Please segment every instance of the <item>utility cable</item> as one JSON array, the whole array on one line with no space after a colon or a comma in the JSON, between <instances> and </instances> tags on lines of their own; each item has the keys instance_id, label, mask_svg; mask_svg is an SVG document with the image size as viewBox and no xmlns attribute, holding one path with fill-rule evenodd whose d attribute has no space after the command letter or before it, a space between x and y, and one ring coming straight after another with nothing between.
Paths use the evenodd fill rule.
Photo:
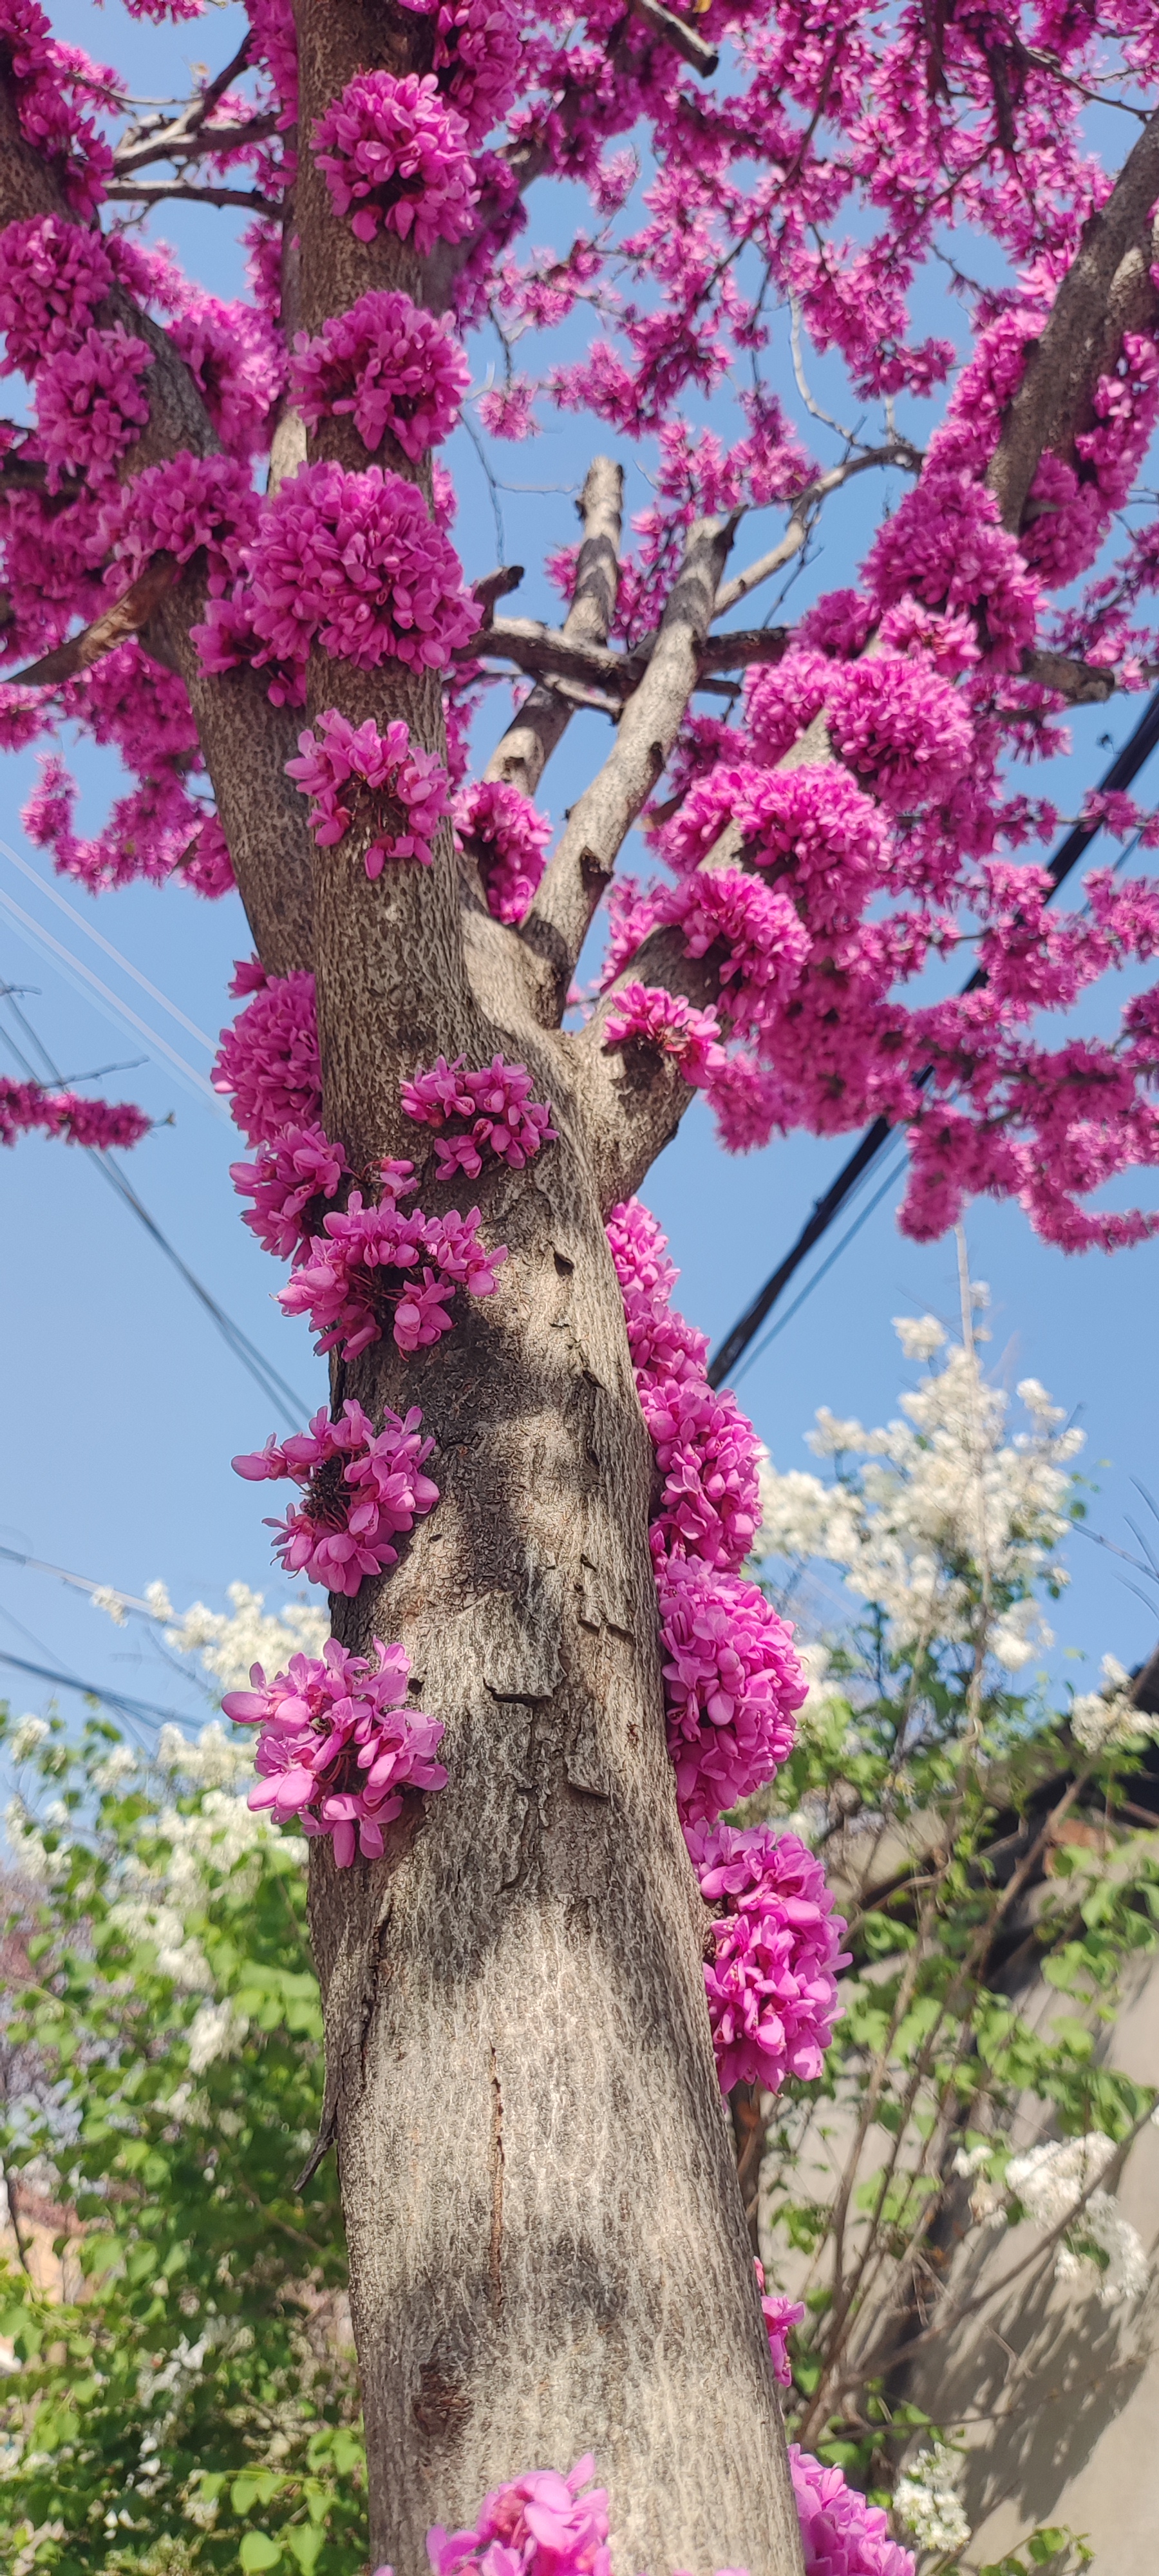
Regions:
<instances>
[{"instance_id":1,"label":"utility cable","mask_svg":"<svg viewBox=\"0 0 1159 2576\"><path fill-rule=\"evenodd\" d=\"M308 1407L248 1338L187 1265L108 1153L93 1146L81 1149L147 1231L153 1241L185 1281L233 1353L275 1407L293 1426L300 1423ZM14 998L10 987L0 993L47 1069L47 1079L59 1087L63 1077ZM9 1038L9 1045L31 1081L42 1081L24 1052Z\"/></svg>"},{"instance_id":2,"label":"utility cable","mask_svg":"<svg viewBox=\"0 0 1159 2576\"><path fill-rule=\"evenodd\" d=\"M0 840L0 852L94 944L159 1005L212 1056L216 1051L215 1042L156 986L71 904L64 896L5 841Z\"/></svg>"},{"instance_id":3,"label":"utility cable","mask_svg":"<svg viewBox=\"0 0 1159 2576\"><path fill-rule=\"evenodd\" d=\"M881 1116L867 1128L855 1149L822 1197L818 1199L792 1247L726 1336L709 1362L708 1379L714 1388L728 1378L804 1260L832 1225L847 1200L896 1132L895 1123ZM1155 690L1131 734L1100 780L1097 793L1104 794L1125 789L1132 782L1159 742L1159 688ZM1069 831L1047 867L1052 883L1048 899L1068 877L1102 828L1102 818L1078 824ZM978 967L961 990L963 997L985 985L987 970ZM934 1076L932 1065L917 1074L916 1086L925 1089Z\"/></svg>"},{"instance_id":4,"label":"utility cable","mask_svg":"<svg viewBox=\"0 0 1159 2576\"><path fill-rule=\"evenodd\" d=\"M13 917L23 934L46 949L71 975L82 979L98 997L97 1006L107 1018L110 1012L129 1025L146 1043L151 1053L163 1057L195 1094L221 1115L223 1106L208 1077L193 1066L125 1002L105 982L0 887L0 906Z\"/></svg>"},{"instance_id":5,"label":"utility cable","mask_svg":"<svg viewBox=\"0 0 1159 2576\"><path fill-rule=\"evenodd\" d=\"M182 1726L185 1722L174 1712L30 1661L0 1649L0 1663L59 1688L69 1690L114 1708L133 1726L153 1725L158 1722Z\"/></svg>"}]
</instances>

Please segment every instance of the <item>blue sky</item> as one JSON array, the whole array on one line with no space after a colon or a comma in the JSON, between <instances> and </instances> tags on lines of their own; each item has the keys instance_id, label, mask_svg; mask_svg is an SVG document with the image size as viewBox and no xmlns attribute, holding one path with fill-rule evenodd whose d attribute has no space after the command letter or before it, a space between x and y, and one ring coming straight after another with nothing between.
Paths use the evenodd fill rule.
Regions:
<instances>
[{"instance_id":1,"label":"blue sky","mask_svg":"<svg viewBox=\"0 0 1159 2576\"><path fill-rule=\"evenodd\" d=\"M33 1139L0 1162L7 1256L0 1361L8 1474L0 1514L0 1544L134 1593L160 1575L179 1606L199 1597L217 1607L235 1577L286 1597L268 1558L259 1491L230 1475L229 1457L283 1427L188 1291L84 1154ZM52 904L48 861L26 843L18 816L36 772L30 755L6 761L0 798L0 973L57 1065L70 1078L144 1055L141 1067L102 1079L102 1092L139 1100L161 1123L124 1163L129 1179L182 1256L301 1398L301 1417L326 1397L325 1367L271 1302L280 1276L241 1226L226 1167L241 1149L224 1110L203 1089L210 1051L85 935L87 922L212 1041L226 1016L229 964L250 945L240 907L136 886L93 902L76 885L58 882L76 920ZM1134 1553L1129 1517L1159 1533L1132 1480L1159 1492L1154 1316L1159 1302L1159 1248L1067 1259L1034 1240L1019 1210L984 1203L969 1213L971 1263L993 1290L991 1362L1004 1379L1038 1375L1086 1431L1092 1529ZM953 1242L919 1248L900 1238L893 1219L900 1183L740 1382L743 1399L780 1466L810 1464L803 1437L819 1404L880 1421L908 1380L890 1317L931 1308L952 1322L957 1299ZM699 1105L651 1176L646 1194L670 1234L685 1311L717 1340L785 1250L849 1147L796 1136L742 1160L721 1155ZM193 1716L202 1705L190 1677L166 1665L146 1629L117 1630L59 1580L0 1559L0 1649ZM551 609L538 561L575 532L569 499L605 429L549 413L542 438L522 448L492 446L495 472L515 489L500 493L507 547L529 565L519 611ZM1138 1598L1131 1569L1087 1539L1071 1545L1072 1590L1056 1612L1055 1678L1082 1674L1066 1653L1138 1660L1156 1641L1159 1587ZM131 25L115 6L102 21L75 0L53 13L59 31L131 65L143 93L177 89L182 59L227 57L236 8L175 31ZM792 592L792 612L851 575L883 504L867 477L830 508L820 549ZM1134 697L1078 716L1072 758L1038 774L1069 809L1137 719ZM180 249L203 283L228 296L242 283L229 217L180 209L152 227ZM449 452L461 495L458 536L469 575L492 568L497 542L490 497L474 448L461 432ZM557 820L607 749L606 720L578 716L545 779L542 801ZM183 1072L17 917L17 905L185 1060ZM88 748L76 760L89 828L115 791L115 764ZM560 191L533 197L528 241L567 237ZM20 1708L45 1705L44 1687L0 1666L0 1685ZM481 763L506 718L506 690L484 712L477 737ZM804 422L784 352L770 366L787 408ZM940 295L922 326L961 332L961 319ZM648 499L646 477L627 454L631 508ZM842 392L834 371L817 370L815 391L835 406ZM767 544L767 518L741 543L745 554ZM1093 1024L1107 1025L1119 997L1099 997ZM1159 796L1159 760L1137 792ZM472 349L480 381L494 352Z\"/></svg>"}]
</instances>

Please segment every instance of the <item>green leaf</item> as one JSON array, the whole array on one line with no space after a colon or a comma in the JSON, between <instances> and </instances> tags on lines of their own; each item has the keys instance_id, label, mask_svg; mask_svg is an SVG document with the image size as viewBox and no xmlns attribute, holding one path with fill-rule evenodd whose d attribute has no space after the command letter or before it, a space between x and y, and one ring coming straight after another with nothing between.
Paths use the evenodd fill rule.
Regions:
<instances>
[{"instance_id":1,"label":"green leaf","mask_svg":"<svg viewBox=\"0 0 1159 2576\"><path fill-rule=\"evenodd\" d=\"M309 2576L315 2565L324 2543L324 2530L311 2524L289 2526L284 2533L285 2540L303 2572L303 2576Z\"/></svg>"},{"instance_id":2,"label":"green leaf","mask_svg":"<svg viewBox=\"0 0 1159 2576\"><path fill-rule=\"evenodd\" d=\"M246 2533L241 2540L238 2554L242 2567L247 2571L256 2571L266 2569L278 2564L282 2556L281 2544L266 2534L254 2531Z\"/></svg>"}]
</instances>

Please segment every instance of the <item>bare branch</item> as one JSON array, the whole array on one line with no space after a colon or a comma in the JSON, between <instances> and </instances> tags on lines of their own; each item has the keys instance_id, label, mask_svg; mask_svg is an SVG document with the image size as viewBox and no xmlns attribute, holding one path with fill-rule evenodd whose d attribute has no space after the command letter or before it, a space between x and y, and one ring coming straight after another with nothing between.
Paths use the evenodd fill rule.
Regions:
<instances>
[{"instance_id":1,"label":"bare branch","mask_svg":"<svg viewBox=\"0 0 1159 2576\"><path fill-rule=\"evenodd\" d=\"M223 150L241 150L266 139L278 131L278 119L273 113L250 118L243 124L204 128L196 133L177 135L170 130L162 135L144 137L114 154L114 169L121 179L158 161L186 162Z\"/></svg>"},{"instance_id":2,"label":"bare branch","mask_svg":"<svg viewBox=\"0 0 1159 2576\"><path fill-rule=\"evenodd\" d=\"M794 501L788 529L778 543L767 553L721 587L714 613L714 620L728 613L758 586L788 564L802 550L819 507L827 497L857 475L872 468L894 465L917 475L921 469L923 454L910 441L898 438L881 447L853 455L815 479Z\"/></svg>"},{"instance_id":3,"label":"bare branch","mask_svg":"<svg viewBox=\"0 0 1159 2576\"><path fill-rule=\"evenodd\" d=\"M175 178L172 182L110 181L104 191L105 199L149 205L172 199L221 207L231 206L272 215L280 213L280 205L255 190L246 191L225 186L195 186Z\"/></svg>"},{"instance_id":4,"label":"bare branch","mask_svg":"<svg viewBox=\"0 0 1159 2576\"><path fill-rule=\"evenodd\" d=\"M524 566L503 566L473 583L473 595L484 609L487 623L480 632L479 643L492 626L494 602L518 589L524 577Z\"/></svg>"},{"instance_id":5,"label":"bare branch","mask_svg":"<svg viewBox=\"0 0 1159 2576\"><path fill-rule=\"evenodd\" d=\"M622 468L606 457L597 456L590 466L577 507L584 529L572 602L562 632L565 644L605 644L618 590L623 478ZM593 706L605 712L619 712L616 698L573 682L561 686L542 683L533 688L487 764L485 778L517 786L533 798L548 760L565 732L574 704Z\"/></svg>"},{"instance_id":6,"label":"bare branch","mask_svg":"<svg viewBox=\"0 0 1159 2576\"><path fill-rule=\"evenodd\" d=\"M1046 449L1069 461L1076 433L1088 425L1092 399L1099 377L1111 369L1125 331L1152 328L1159 304L1149 271L1155 254L1151 211L1159 197L1159 110L1151 118L1124 165L1108 202L1086 224L1077 254L1061 284L1041 337L1030 345L1022 381L1007 410L987 478L1006 527L1017 535L1040 458Z\"/></svg>"},{"instance_id":7,"label":"bare branch","mask_svg":"<svg viewBox=\"0 0 1159 2576\"><path fill-rule=\"evenodd\" d=\"M1115 693L1117 682L1113 671L1087 664L1068 655L1043 648L1023 652L1021 667L1023 675L1066 697L1071 704L1103 703Z\"/></svg>"},{"instance_id":8,"label":"bare branch","mask_svg":"<svg viewBox=\"0 0 1159 2576\"><path fill-rule=\"evenodd\" d=\"M114 169L123 170L137 167L139 152L152 153L162 144L177 144L198 134L234 79L247 67L253 31L248 28L232 59L182 111L158 132L156 127L147 133L141 126L130 129L114 150Z\"/></svg>"},{"instance_id":9,"label":"bare branch","mask_svg":"<svg viewBox=\"0 0 1159 2576\"><path fill-rule=\"evenodd\" d=\"M699 520L689 531L682 563L642 680L625 705L614 747L596 778L572 807L563 836L521 933L524 940L548 969L543 1008L548 1025L558 1025L583 942L625 836L662 772L696 681L723 566L733 539L736 520Z\"/></svg>"},{"instance_id":10,"label":"bare branch","mask_svg":"<svg viewBox=\"0 0 1159 2576\"><path fill-rule=\"evenodd\" d=\"M617 700L629 699L641 682L653 656L659 630L653 631L627 654L594 644L572 642L568 629L551 629L534 620L498 620L480 632L469 649L471 657L502 658L538 677L568 679L594 688ZM784 627L741 630L707 638L697 651L697 674L691 686L703 685L700 674L781 660L788 646L791 631Z\"/></svg>"},{"instance_id":11,"label":"bare branch","mask_svg":"<svg viewBox=\"0 0 1159 2576\"><path fill-rule=\"evenodd\" d=\"M124 640L142 630L172 586L179 569L174 557L164 551L154 556L145 569L117 603L86 628L9 678L8 686L58 685L79 674Z\"/></svg>"},{"instance_id":12,"label":"bare branch","mask_svg":"<svg viewBox=\"0 0 1159 2576\"><path fill-rule=\"evenodd\" d=\"M695 70L704 78L711 78L717 69L719 58L717 51L690 26L659 4L659 0L630 0L632 13L667 43Z\"/></svg>"}]
</instances>

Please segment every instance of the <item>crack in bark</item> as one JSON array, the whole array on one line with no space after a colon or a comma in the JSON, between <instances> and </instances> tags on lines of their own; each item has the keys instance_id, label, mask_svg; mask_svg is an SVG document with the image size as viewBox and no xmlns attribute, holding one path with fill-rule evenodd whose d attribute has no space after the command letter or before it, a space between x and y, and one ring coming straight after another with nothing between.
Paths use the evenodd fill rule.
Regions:
<instances>
[{"instance_id":1,"label":"crack in bark","mask_svg":"<svg viewBox=\"0 0 1159 2576\"><path fill-rule=\"evenodd\" d=\"M490 2053L492 2116L490 2152L492 2195L489 2258L492 2314L497 2320L502 2312L504 2295L502 2269L504 2158L503 2133L503 2105L496 2047L492 2042Z\"/></svg>"}]
</instances>

